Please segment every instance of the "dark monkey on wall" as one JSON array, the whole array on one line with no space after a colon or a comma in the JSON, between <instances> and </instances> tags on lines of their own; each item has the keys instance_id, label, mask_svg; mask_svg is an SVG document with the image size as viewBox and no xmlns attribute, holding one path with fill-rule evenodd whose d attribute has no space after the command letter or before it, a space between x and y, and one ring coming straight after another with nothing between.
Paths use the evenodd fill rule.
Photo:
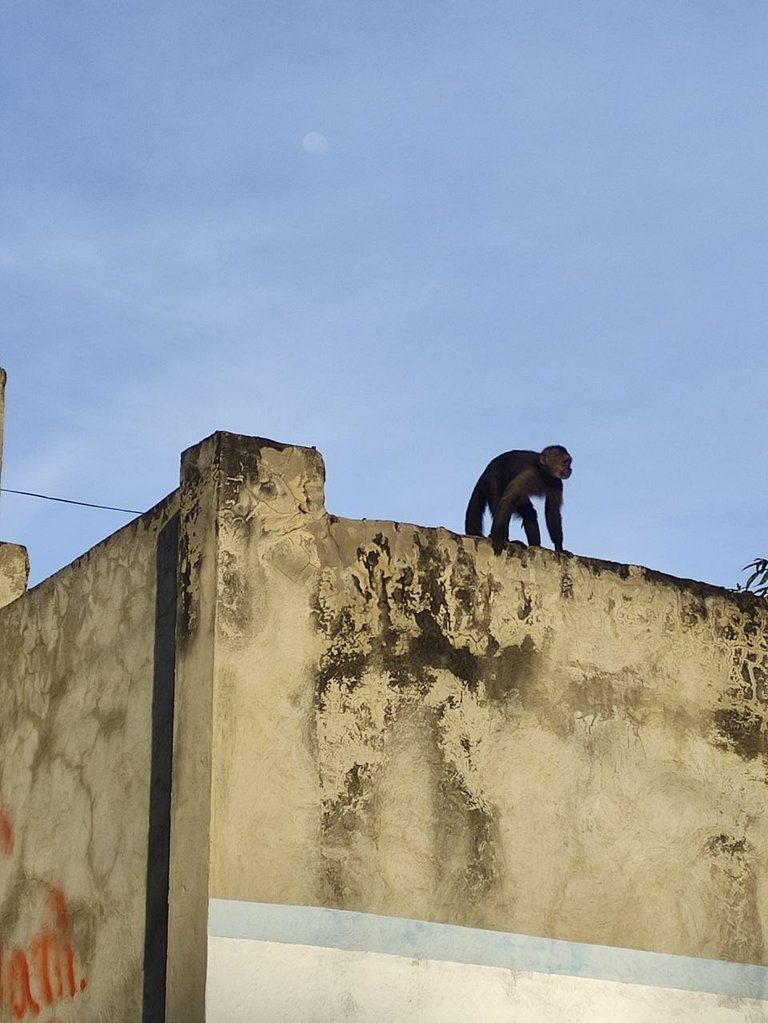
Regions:
<instances>
[{"instance_id":1,"label":"dark monkey on wall","mask_svg":"<svg viewBox=\"0 0 768 1023\"><path fill-rule=\"evenodd\" d=\"M548 531L556 551L563 551L563 537L561 511L563 496L563 480L570 477L572 470L572 457L562 445L551 445L540 451L514 450L499 455L490 462L475 485L466 511L465 530L468 535L483 536L483 513L488 508L492 516L491 537L494 552L498 555L508 541L509 521L514 514L520 516L529 546L541 546L541 538L537 514L530 499L535 496L545 498L545 518Z\"/></svg>"}]
</instances>

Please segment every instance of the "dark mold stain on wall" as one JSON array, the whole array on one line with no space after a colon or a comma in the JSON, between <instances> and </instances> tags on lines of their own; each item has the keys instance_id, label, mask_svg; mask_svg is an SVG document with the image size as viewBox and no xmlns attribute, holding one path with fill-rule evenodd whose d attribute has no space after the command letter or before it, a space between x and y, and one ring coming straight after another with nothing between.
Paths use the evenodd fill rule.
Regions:
<instances>
[{"instance_id":1,"label":"dark mold stain on wall","mask_svg":"<svg viewBox=\"0 0 768 1023\"><path fill-rule=\"evenodd\" d=\"M459 543L441 546L439 534L424 530L399 554L397 537L377 535L357 548L357 557L318 585L313 611L324 643L315 674L315 711L319 723L332 707L345 721L334 741L343 766L324 794L321 842L325 867L322 897L334 905L366 908L364 878L348 864L376 862L379 793L391 753L392 736L406 728L409 715L422 714L421 738L412 742L416 760L432 764L430 820L440 821L431 840L430 863L440 864L434 892L463 893L462 918L476 926L489 926L493 901L512 897L503 886L498 811L489 801L489 789L475 783L475 765L484 764L473 745L479 741L471 726L463 735L464 708L492 720L515 718L521 710L548 732L569 742L576 728L586 729L586 748L629 727L641 747L645 727L670 727L674 734L700 734L707 712L700 704L688 713L685 703L660 707L653 656L610 671L599 663L552 664L546 645L548 630L534 579L509 581L502 592L492 573L480 574L472 553ZM722 590L618 566L615 573L620 581L637 576L638 585L608 596L633 603L645 582L674 586L678 596L658 625L661 648L665 631L689 630L733 660L730 686L711 710L710 742L749 761L761 756L768 767L768 641L764 637L765 609L747 600L724 601ZM764 951L756 905L756 875L746 837L719 833L701 847L718 889L727 889L732 906L723 934L713 939L713 947L727 947L734 958L760 962ZM570 616L577 572L567 563L559 568L560 596ZM368 674L375 683L380 718L368 721ZM514 642L501 642L493 624L501 621ZM644 638L652 626L638 614ZM369 861L359 853L360 843L367 844Z\"/></svg>"},{"instance_id":2,"label":"dark mold stain on wall","mask_svg":"<svg viewBox=\"0 0 768 1023\"><path fill-rule=\"evenodd\" d=\"M347 580L347 594L330 601L318 593L313 610L326 643L317 671L315 697L317 714L323 716L331 688L352 697L368 668L387 678L389 724L420 714L419 758L433 763L432 799L435 819L440 821L433 858L442 874L435 884L449 898L478 904L492 892L496 879L495 853L498 842L493 814L468 788L456 765L446 756L444 736L447 721L458 705L454 694L428 705L425 701L443 670L449 673L476 698L482 681L485 700L501 704L519 697L520 691L536 674L537 651L530 636L524 636L519 644L502 648L489 632L489 583L477 575L472 559L464 552L451 556L434 542L417 536L416 564L394 564L387 538L378 534L371 545L357 549L357 562L363 573ZM322 829L325 846L337 851L325 859L325 896L332 904L354 906L359 897L344 865L357 841L375 841L377 793L382 771L387 771L384 745L391 740L391 729L381 733L365 721L365 709L358 707L349 716L363 715L351 730L361 727L375 747L371 762L354 762L346 771L341 791L324 803ZM458 644L454 637L458 617L463 635L469 630L485 643L478 653ZM523 586L520 597L521 622L531 613L532 598ZM467 736L460 745L469 764L474 751Z\"/></svg>"},{"instance_id":3,"label":"dark mold stain on wall","mask_svg":"<svg viewBox=\"0 0 768 1023\"><path fill-rule=\"evenodd\" d=\"M724 639L733 649L731 676L732 683L713 712L714 742L718 747L733 751L746 760L762 758L768 768L768 638L764 633L762 618L758 618L758 608L746 606L729 611L727 620L714 622L715 635Z\"/></svg>"},{"instance_id":4,"label":"dark mold stain on wall","mask_svg":"<svg viewBox=\"0 0 768 1023\"><path fill-rule=\"evenodd\" d=\"M722 934L722 957L737 962L762 962L764 955L764 939L760 917L758 893L758 882L755 872L755 850L750 847L746 837L722 833L713 836L705 843L705 854L710 858L710 868L714 876L718 878L718 889L724 893L721 905L720 929Z\"/></svg>"},{"instance_id":5,"label":"dark mold stain on wall","mask_svg":"<svg viewBox=\"0 0 768 1023\"><path fill-rule=\"evenodd\" d=\"M703 594L699 592L689 590L685 590L681 593L680 602L680 618L683 624L690 627L694 627L701 621L707 621L709 614L707 604Z\"/></svg>"},{"instance_id":6,"label":"dark mold stain on wall","mask_svg":"<svg viewBox=\"0 0 768 1023\"><path fill-rule=\"evenodd\" d=\"M251 574L243 572L236 556L229 551L221 551L219 555L220 561L220 579L218 609L222 627L226 630L230 643L236 646L241 646L250 634L256 601L253 591L253 583Z\"/></svg>"},{"instance_id":7,"label":"dark mold stain on wall","mask_svg":"<svg viewBox=\"0 0 768 1023\"><path fill-rule=\"evenodd\" d=\"M423 822L416 844L424 845L424 830L428 831L429 868L420 860L422 876L432 871L436 904L447 908L466 905L466 920L482 922L483 902L494 895L498 880L496 856L499 840L496 823L491 813L468 790L454 766L443 755L441 718L444 708L432 709L403 702L399 715L401 728L388 731L381 744L407 750L408 763L419 761L421 785L428 774L427 795L433 811ZM324 866L319 896L323 903L350 909L369 908L372 895L369 871L376 871L382 821L390 807L399 803L390 774L398 753L390 748L376 764L355 762L347 770L339 796L325 802L322 823ZM367 865L363 872L355 867L355 859ZM408 834L401 855L408 856ZM368 854L359 855L361 849L368 848ZM414 781L409 771L409 784Z\"/></svg>"},{"instance_id":8,"label":"dark mold stain on wall","mask_svg":"<svg viewBox=\"0 0 768 1023\"><path fill-rule=\"evenodd\" d=\"M321 660L317 673L316 698L318 709L322 709L326 692L331 684L342 686L349 692L353 691L359 684L368 659L365 652L360 648L359 633L350 607L343 607L336 616L319 603L316 608L317 620L328 641L327 649Z\"/></svg>"},{"instance_id":9,"label":"dark mold stain on wall","mask_svg":"<svg viewBox=\"0 0 768 1023\"><path fill-rule=\"evenodd\" d=\"M768 731L766 717L750 707L723 707L715 710L714 718L719 737L717 745L734 750L740 756L745 759L753 759L759 756L764 757L768 754Z\"/></svg>"},{"instance_id":10,"label":"dark mold stain on wall","mask_svg":"<svg viewBox=\"0 0 768 1023\"><path fill-rule=\"evenodd\" d=\"M485 680L487 698L500 701L523 686L534 675L537 652L530 636L523 637L520 644L502 648L488 631L489 621L487 583L479 578L468 555L464 551L453 560L433 542L417 538L417 566L391 566L387 538L377 534L371 549L358 548L358 559L366 571L369 586L363 590L355 578L358 595L365 603L377 602L378 619L375 628L361 627L353 607L348 604L337 610L317 596L314 615L328 643L318 669L316 695L320 710L329 684L344 685L350 692L358 685L363 672L369 664L386 673L392 689L426 691L435 682L435 670L448 670L465 684L469 692L476 694L480 680ZM453 637L454 615L461 615L485 641L485 650L479 654L457 644ZM391 607L395 607L416 626L406 633L393 627ZM522 587L518 619L524 621L531 612L531 595ZM450 581L451 601L446 591L446 574ZM371 650L364 652L366 642Z\"/></svg>"}]
</instances>

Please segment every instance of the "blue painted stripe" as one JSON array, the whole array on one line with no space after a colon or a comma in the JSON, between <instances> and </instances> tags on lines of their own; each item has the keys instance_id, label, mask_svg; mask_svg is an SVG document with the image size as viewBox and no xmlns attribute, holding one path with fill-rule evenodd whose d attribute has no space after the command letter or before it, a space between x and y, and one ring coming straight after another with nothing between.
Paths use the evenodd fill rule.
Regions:
<instances>
[{"instance_id":1,"label":"blue painted stripe","mask_svg":"<svg viewBox=\"0 0 768 1023\"><path fill-rule=\"evenodd\" d=\"M232 900L210 899L208 934L214 936L314 946L351 951L382 953L410 958L431 959L520 971L595 979L768 1000L768 968L755 965L580 943L394 917L313 907L267 904Z\"/></svg>"}]
</instances>

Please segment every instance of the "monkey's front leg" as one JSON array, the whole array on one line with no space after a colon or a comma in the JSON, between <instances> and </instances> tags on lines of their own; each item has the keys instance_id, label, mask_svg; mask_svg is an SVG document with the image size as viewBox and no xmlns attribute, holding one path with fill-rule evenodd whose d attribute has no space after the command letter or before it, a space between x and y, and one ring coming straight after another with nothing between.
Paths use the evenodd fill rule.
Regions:
<instances>
[{"instance_id":1,"label":"monkey's front leg","mask_svg":"<svg viewBox=\"0 0 768 1023\"><path fill-rule=\"evenodd\" d=\"M559 552L563 552L563 534L561 508L562 502L562 497L560 493L553 493L547 495L545 502L545 517L549 534L553 542L555 551Z\"/></svg>"}]
</instances>

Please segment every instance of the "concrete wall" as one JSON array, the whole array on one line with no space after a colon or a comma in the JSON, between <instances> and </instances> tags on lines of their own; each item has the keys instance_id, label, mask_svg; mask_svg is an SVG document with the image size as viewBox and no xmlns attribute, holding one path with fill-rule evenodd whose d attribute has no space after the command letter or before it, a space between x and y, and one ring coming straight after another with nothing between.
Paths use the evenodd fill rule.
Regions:
<instances>
[{"instance_id":1,"label":"concrete wall","mask_svg":"<svg viewBox=\"0 0 768 1023\"><path fill-rule=\"evenodd\" d=\"M323 510L323 464L316 451L218 435L185 458L196 492L186 514L196 533L186 554L184 650L197 646L195 700L182 704L177 737L177 806L187 806L188 826L179 825L179 877L196 869L216 903L328 907L558 940L765 965L768 916L768 817L766 806L768 650L764 601L630 567L514 547L497 560L486 542L410 525L335 519ZM203 954L203 916L200 908L182 927L195 957ZM199 1002L186 981L178 991L179 1020ZM189 863L190 839L211 821L203 852ZM184 797L186 771L199 802Z\"/></svg>"},{"instance_id":2,"label":"concrete wall","mask_svg":"<svg viewBox=\"0 0 768 1023\"><path fill-rule=\"evenodd\" d=\"M48 580L0 610L0 669L2 709L0 720L0 1020L81 1021L138 1021L148 1004L159 1006L160 1014L143 1018L162 1019L170 750L174 617L176 589L176 497L172 497Z\"/></svg>"},{"instance_id":3,"label":"concrete wall","mask_svg":"<svg viewBox=\"0 0 768 1023\"><path fill-rule=\"evenodd\" d=\"M323 512L321 458L314 450L265 446L256 450L225 436L222 451L212 743L211 896L330 906L623 946L765 963L768 919L768 808L765 800L768 705L768 614L764 601L632 568L515 547L497 560L488 543L433 529L382 522L337 520Z\"/></svg>"},{"instance_id":4,"label":"concrete wall","mask_svg":"<svg viewBox=\"0 0 768 1023\"><path fill-rule=\"evenodd\" d=\"M323 460L315 450L219 433L184 454L179 491L65 570L0 610L0 659L4 712L0 717L0 1018L121 1023L356 1020L464 1020L470 1005L482 1019L768 1020L768 818L765 795L768 746L768 605L759 599L627 567L515 547L495 559L488 542L410 525L337 519L323 508Z\"/></svg>"}]
</instances>

